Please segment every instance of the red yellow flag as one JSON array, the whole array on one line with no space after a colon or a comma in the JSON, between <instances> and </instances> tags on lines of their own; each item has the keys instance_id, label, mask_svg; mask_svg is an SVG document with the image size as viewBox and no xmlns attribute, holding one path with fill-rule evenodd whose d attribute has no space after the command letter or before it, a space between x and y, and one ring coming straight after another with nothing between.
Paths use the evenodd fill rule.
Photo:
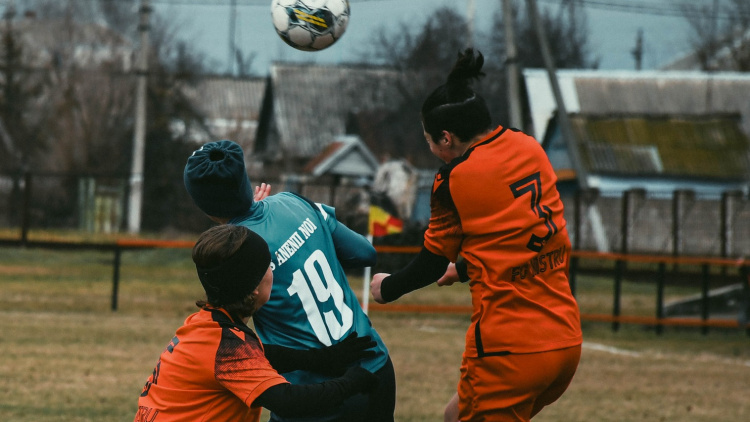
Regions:
<instances>
[{"instance_id":1,"label":"red yellow flag","mask_svg":"<svg viewBox=\"0 0 750 422\"><path fill-rule=\"evenodd\" d=\"M395 217L377 205L370 205L368 231L374 237L379 237L402 232L403 228L403 221Z\"/></svg>"}]
</instances>

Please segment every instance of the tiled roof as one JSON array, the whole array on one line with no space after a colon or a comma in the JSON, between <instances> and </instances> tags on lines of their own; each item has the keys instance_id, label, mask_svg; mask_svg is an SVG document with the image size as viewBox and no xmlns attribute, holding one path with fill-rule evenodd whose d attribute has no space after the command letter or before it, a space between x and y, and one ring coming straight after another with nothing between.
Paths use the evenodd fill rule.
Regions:
<instances>
[{"instance_id":1,"label":"tiled roof","mask_svg":"<svg viewBox=\"0 0 750 422\"><path fill-rule=\"evenodd\" d=\"M183 87L182 92L201 113L208 119L226 119L249 120L257 121L262 103L266 80L262 78L242 79L227 77L209 77L200 79L196 85Z\"/></svg>"},{"instance_id":2,"label":"tiled roof","mask_svg":"<svg viewBox=\"0 0 750 422\"><path fill-rule=\"evenodd\" d=\"M378 163L376 159L364 144L355 136L341 136L331 143L317 156L312 159L305 167L304 172L316 176L320 176L327 173L348 176L373 177L378 168Z\"/></svg>"},{"instance_id":3,"label":"tiled roof","mask_svg":"<svg viewBox=\"0 0 750 422\"><path fill-rule=\"evenodd\" d=\"M252 151L261 107L263 101L266 79L261 78L242 79L238 78L213 76L199 79L195 84L181 86L181 91L198 113L205 117L204 126L209 132L208 134L192 134L195 141L201 143L212 140L223 139L230 139L240 144L245 151Z\"/></svg>"},{"instance_id":4,"label":"tiled roof","mask_svg":"<svg viewBox=\"0 0 750 422\"><path fill-rule=\"evenodd\" d=\"M270 77L272 86L273 104L272 117L278 136L278 145L266 145L266 148L279 151L293 158L309 159L321 152L335 138L346 133L346 123L350 114L359 111L393 107L402 98L397 81L400 76L396 71L380 68L367 68L351 66L332 66L305 64L281 64L277 63L271 66Z\"/></svg>"},{"instance_id":5,"label":"tiled roof","mask_svg":"<svg viewBox=\"0 0 750 422\"><path fill-rule=\"evenodd\" d=\"M678 72L575 70L566 70L557 71L557 76L565 103L568 112L592 115L697 115L713 115L725 113L738 113L743 117L740 123L743 131L750 135L750 73L724 72ZM534 127L534 134L539 140L543 137L548 121L556 110L546 71L539 69L525 69L524 75L528 89Z\"/></svg>"},{"instance_id":6,"label":"tiled roof","mask_svg":"<svg viewBox=\"0 0 750 422\"><path fill-rule=\"evenodd\" d=\"M743 181L750 177L750 74L733 72L596 71L588 70L561 70L557 74L561 92L577 139L582 163L588 173L616 176ZM557 171L572 168L566 146L562 143L555 118L556 108L546 72L538 69L526 69L524 73L528 91L534 133L538 139L544 138L550 160Z\"/></svg>"},{"instance_id":7,"label":"tiled roof","mask_svg":"<svg viewBox=\"0 0 750 422\"><path fill-rule=\"evenodd\" d=\"M578 143L583 163L590 173L617 175L702 178L742 180L750 176L750 145L747 135L741 131L739 125L740 115L686 116L613 115L604 116L572 114L571 121Z\"/></svg>"}]
</instances>

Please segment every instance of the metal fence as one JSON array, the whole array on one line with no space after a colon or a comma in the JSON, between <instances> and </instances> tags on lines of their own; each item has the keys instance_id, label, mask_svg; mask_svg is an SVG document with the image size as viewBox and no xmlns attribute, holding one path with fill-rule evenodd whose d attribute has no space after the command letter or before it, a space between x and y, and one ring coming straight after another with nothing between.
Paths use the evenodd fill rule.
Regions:
<instances>
[{"instance_id":1,"label":"metal fence","mask_svg":"<svg viewBox=\"0 0 750 422\"><path fill-rule=\"evenodd\" d=\"M750 199L740 192L725 192L717 199L697 198L692 191L675 191L671 198L653 197L643 190L631 190L618 197L602 196L595 190L577 192L574 196L563 199L566 206L566 218L574 248L578 250L674 256L708 256L726 258L740 258L750 256Z\"/></svg>"},{"instance_id":2,"label":"metal fence","mask_svg":"<svg viewBox=\"0 0 750 422\"><path fill-rule=\"evenodd\" d=\"M0 174L0 229L19 230L23 238L31 230L75 230L88 233L99 233L116 234L126 229L128 189L128 175L42 173L25 172ZM335 205L341 214L342 221L366 231L367 201L366 191L362 187L344 182L333 185L324 181L293 180L262 180L272 184L274 193L282 191L293 191L316 201ZM171 227L149 228L152 232L166 231L199 232L205 229L208 221L198 208L193 205L180 180L175 181L173 188L181 193L182 203L169 205L169 210L174 216L170 220ZM162 198L148 198L144 199L144 214L148 208L163 209L161 205L153 203Z\"/></svg>"},{"instance_id":3,"label":"metal fence","mask_svg":"<svg viewBox=\"0 0 750 422\"><path fill-rule=\"evenodd\" d=\"M594 190L584 190L564 198L566 219L575 250L674 256L703 256L725 258L750 257L750 198L740 192L725 192L715 199L698 198L690 191L675 191L671 198L652 196L644 190L630 190L619 196L605 196ZM117 233L125 227L127 204L127 177L114 175L24 173L0 175L0 228L17 229L24 233L36 229L65 229L89 232ZM328 181L289 178L282 180L266 180L273 184L273 192L294 191L316 201L334 205L342 221L361 233L367 230L368 196L366 187L340 180ZM170 207L170 212L186 214L191 218L173 218L184 223L185 227L165 227L182 231L199 231L205 228L206 219L184 193L184 205ZM179 180L174 189L183 190ZM196 221L203 223L193 227L189 224ZM406 239L413 244L413 236Z\"/></svg>"},{"instance_id":4,"label":"metal fence","mask_svg":"<svg viewBox=\"0 0 750 422\"><path fill-rule=\"evenodd\" d=\"M647 191L627 191L622 197L601 196L595 191L582 191L563 199L574 249L571 253L571 288L576 292L576 277L582 269L580 260L603 262L613 280L612 314L608 315L584 315L584 320L612 322L615 331L622 322L656 326L659 333L663 325L683 325L700 326L705 331L710 327L739 327L750 331L748 323L750 308L750 281L748 267L750 252L750 200L739 192L729 192L714 200L697 198L690 191L676 191L672 198L649 197ZM0 247L19 247L73 250L110 250L114 252L113 271L112 309L116 311L121 257L122 250L162 247L175 248L191 247L191 242L121 239L106 243L69 242L25 238L31 229L65 228L91 232L115 232L123 226L127 178L109 176L33 174L27 173L0 178L0 228L20 229L21 237L12 234L0 239ZM328 184L312 183L296 180L271 181L275 191L294 191L317 201L335 205L342 221L351 226L366 223L367 197L365 187L344 183ZM698 267L700 296L694 305L699 307L699 318L680 318L668 314L663 292L671 274L684 275L674 270L679 265ZM639 280L657 285L656 314L649 318L624 315L620 311L621 284L629 269L627 264L639 265ZM712 287L723 287L730 283L739 285L740 314L737 318L723 319L709 315ZM420 250L418 236L403 236L403 246L375 244L379 254L409 257ZM195 206L186 207L191 212L200 213ZM658 267L644 272L643 265Z\"/></svg>"}]
</instances>

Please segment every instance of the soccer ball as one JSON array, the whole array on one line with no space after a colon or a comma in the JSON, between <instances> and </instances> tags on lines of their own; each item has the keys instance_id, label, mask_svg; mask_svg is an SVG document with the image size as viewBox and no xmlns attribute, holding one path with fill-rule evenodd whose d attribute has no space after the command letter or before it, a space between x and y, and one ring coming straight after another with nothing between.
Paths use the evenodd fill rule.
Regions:
<instances>
[{"instance_id":1,"label":"soccer ball","mask_svg":"<svg viewBox=\"0 0 750 422\"><path fill-rule=\"evenodd\" d=\"M271 6L272 21L278 35L289 45L297 49L305 51L316 51L324 49L335 43L345 32L349 20L350 9L348 0L273 0Z\"/></svg>"}]
</instances>

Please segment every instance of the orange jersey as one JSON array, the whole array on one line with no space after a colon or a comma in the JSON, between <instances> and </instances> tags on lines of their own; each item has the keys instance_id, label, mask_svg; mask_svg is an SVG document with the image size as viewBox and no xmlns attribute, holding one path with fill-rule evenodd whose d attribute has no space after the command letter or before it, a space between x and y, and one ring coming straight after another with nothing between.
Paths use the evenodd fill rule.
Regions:
<instances>
[{"instance_id":1,"label":"orange jersey","mask_svg":"<svg viewBox=\"0 0 750 422\"><path fill-rule=\"evenodd\" d=\"M571 246L563 216L563 205L556 187L557 180L546 154L537 141L526 134L506 128L498 127L464 154L441 168L434 181L431 202L431 216L423 245L432 253L445 256L454 263L460 254L467 262L473 308L472 322L467 334L466 355L470 357L510 353L528 353L559 349L581 344L582 338L577 304L571 292L568 280L569 259Z\"/></svg>"},{"instance_id":2,"label":"orange jersey","mask_svg":"<svg viewBox=\"0 0 750 422\"><path fill-rule=\"evenodd\" d=\"M138 410L134 422L197 421L236 421L251 422L260 420L261 407L251 407L254 400L267 389L287 381L273 369L265 357L261 343L252 331L243 324L234 324L224 310L202 310L188 317L182 327L178 329L172 341L162 353L154 371L144 387L138 402Z\"/></svg>"}]
</instances>

